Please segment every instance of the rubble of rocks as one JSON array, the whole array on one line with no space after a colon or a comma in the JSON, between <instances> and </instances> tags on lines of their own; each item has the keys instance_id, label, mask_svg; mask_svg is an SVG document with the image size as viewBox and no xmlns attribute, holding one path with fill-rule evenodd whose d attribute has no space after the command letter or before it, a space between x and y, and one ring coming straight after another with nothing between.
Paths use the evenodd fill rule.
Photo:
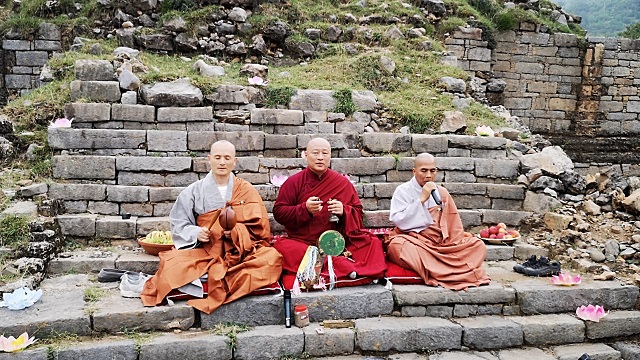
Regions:
<instances>
[{"instance_id":1,"label":"rubble of rocks","mask_svg":"<svg viewBox=\"0 0 640 360\"><path fill-rule=\"evenodd\" d=\"M623 176L620 166L605 166L592 173L593 169L575 169L573 163L559 147L545 147L539 152L532 151L528 154L516 154L520 157L523 174L518 181L528 187L524 205L525 210L533 211L537 214L527 220L522 229L527 233L526 242L548 248L552 258L561 262L564 269L595 274L595 279L606 280L619 279L629 283L640 284L640 209L637 205L640 194L640 179L635 176Z\"/></svg>"}]
</instances>

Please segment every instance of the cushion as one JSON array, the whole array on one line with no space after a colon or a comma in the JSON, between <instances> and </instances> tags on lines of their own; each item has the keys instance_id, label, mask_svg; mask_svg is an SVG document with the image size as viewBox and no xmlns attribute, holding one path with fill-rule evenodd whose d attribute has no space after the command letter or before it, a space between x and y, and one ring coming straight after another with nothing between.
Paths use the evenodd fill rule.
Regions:
<instances>
[{"instance_id":1,"label":"cushion","mask_svg":"<svg viewBox=\"0 0 640 360\"><path fill-rule=\"evenodd\" d=\"M388 268L386 273L385 278L389 280L394 284L424 284L424 282L420 276L414 270L406 269L398 265L387 260L386 262Z\"/></svg>"}]
</instances>

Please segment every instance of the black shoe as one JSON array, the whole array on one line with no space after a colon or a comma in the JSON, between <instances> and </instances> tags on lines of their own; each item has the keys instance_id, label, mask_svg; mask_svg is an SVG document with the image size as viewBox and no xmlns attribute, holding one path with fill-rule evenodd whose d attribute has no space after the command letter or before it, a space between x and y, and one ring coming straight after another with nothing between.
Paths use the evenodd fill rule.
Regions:
<instances>
[{"instance_id":1,"label":"black shoe","mask_svg":"<svg viewBox=\"0 0 640 360\"><path fill-rule=\"evenodd\" d=\"M520 273L525 274L524 268L527 267L531 267L535 266L538 262L536 255L531 255L525 262L521 264L516 264L513 268L514 271Z\"/></svg>"},{"instance_id":2,"label":"black shoe","mask_svg":"<svg viewBox=\"0 0 640 360\"><path fill-rule=\"evenodd\" d=\"M588 355L590 354L585 353L577 360L592 360L592 358Z\"/></svg>"},{"instance_id":3,"label":"black shoe","mask_svg":"<svg viewBox=\"0 0 640 360\"><path fill-rule=\"evenodd\" d=\"M135 274L140 274L140 272L136 272L119 269L102 268L98 275L98 282L113 282L120 281L123 274L127 273L132 275Z\"/></svg>"},{"instance_id":4,"label":"black shoe","mask_svg":"<svg viewBox=\"0 0 640 360\"><path fill-rule=\"evenodd\" d=\"M537 263L531 266L523 268L525 275L530 276L535 276L539 277L546 276L558 275L561 271L561 265L557 262L551 262L545 257L541 257Z\"/></svg>"}]
</instances>

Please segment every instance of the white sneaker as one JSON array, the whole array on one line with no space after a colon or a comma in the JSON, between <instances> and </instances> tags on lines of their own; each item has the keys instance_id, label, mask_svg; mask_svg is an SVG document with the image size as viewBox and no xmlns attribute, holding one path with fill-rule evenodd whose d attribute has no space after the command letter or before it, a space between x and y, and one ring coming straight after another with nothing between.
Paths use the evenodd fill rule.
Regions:
<instances>
[{"instance_id":1,"label":"white sneaker","mask_svg":"<svg viewBox=\"0 0 640 360\"><path fill-rule=\"evenodd\" d=\"M143 273L126 273L122 275L121 280L119 287L121 292L121 297L132 298L139 298L142 291L147 280L151 279L151 276Z\"/></svg>"}]
</instances>

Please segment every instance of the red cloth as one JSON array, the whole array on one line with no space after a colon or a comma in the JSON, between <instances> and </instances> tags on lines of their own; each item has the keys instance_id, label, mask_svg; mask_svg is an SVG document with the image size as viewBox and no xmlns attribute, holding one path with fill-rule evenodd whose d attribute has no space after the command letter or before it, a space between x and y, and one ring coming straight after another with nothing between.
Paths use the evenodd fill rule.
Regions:
<instances>
[{"instance_id":1,"label":"red cloth","mask_svg":"<svg viewBox=\"0 0 640 360\"><path fill-rule=\"evenodd\" d=\"M363 228L363 209L353 184L345 177L330 169L320 177L307 168L291 177L281 186L273 211L275 220L284 226L288 235L279 239L273 246L283 255L283 272L296 273L309 245L316 246L319 236L326 230L337 230L345 237L346 249L352 253L352 261L342 256L333 256L333 262L335 273L338 278L344 277L355 271L360 276L380 278L386 269L385 257L380 239ZM343 203L344 213L337 224L330 222L326 202L330 199L337 199ZM307 198L318 196L325 204L321 212L314 214L309 213L306 207ZM327 269L326 260L323 269Z\"/></svg>"}]
</instances>

